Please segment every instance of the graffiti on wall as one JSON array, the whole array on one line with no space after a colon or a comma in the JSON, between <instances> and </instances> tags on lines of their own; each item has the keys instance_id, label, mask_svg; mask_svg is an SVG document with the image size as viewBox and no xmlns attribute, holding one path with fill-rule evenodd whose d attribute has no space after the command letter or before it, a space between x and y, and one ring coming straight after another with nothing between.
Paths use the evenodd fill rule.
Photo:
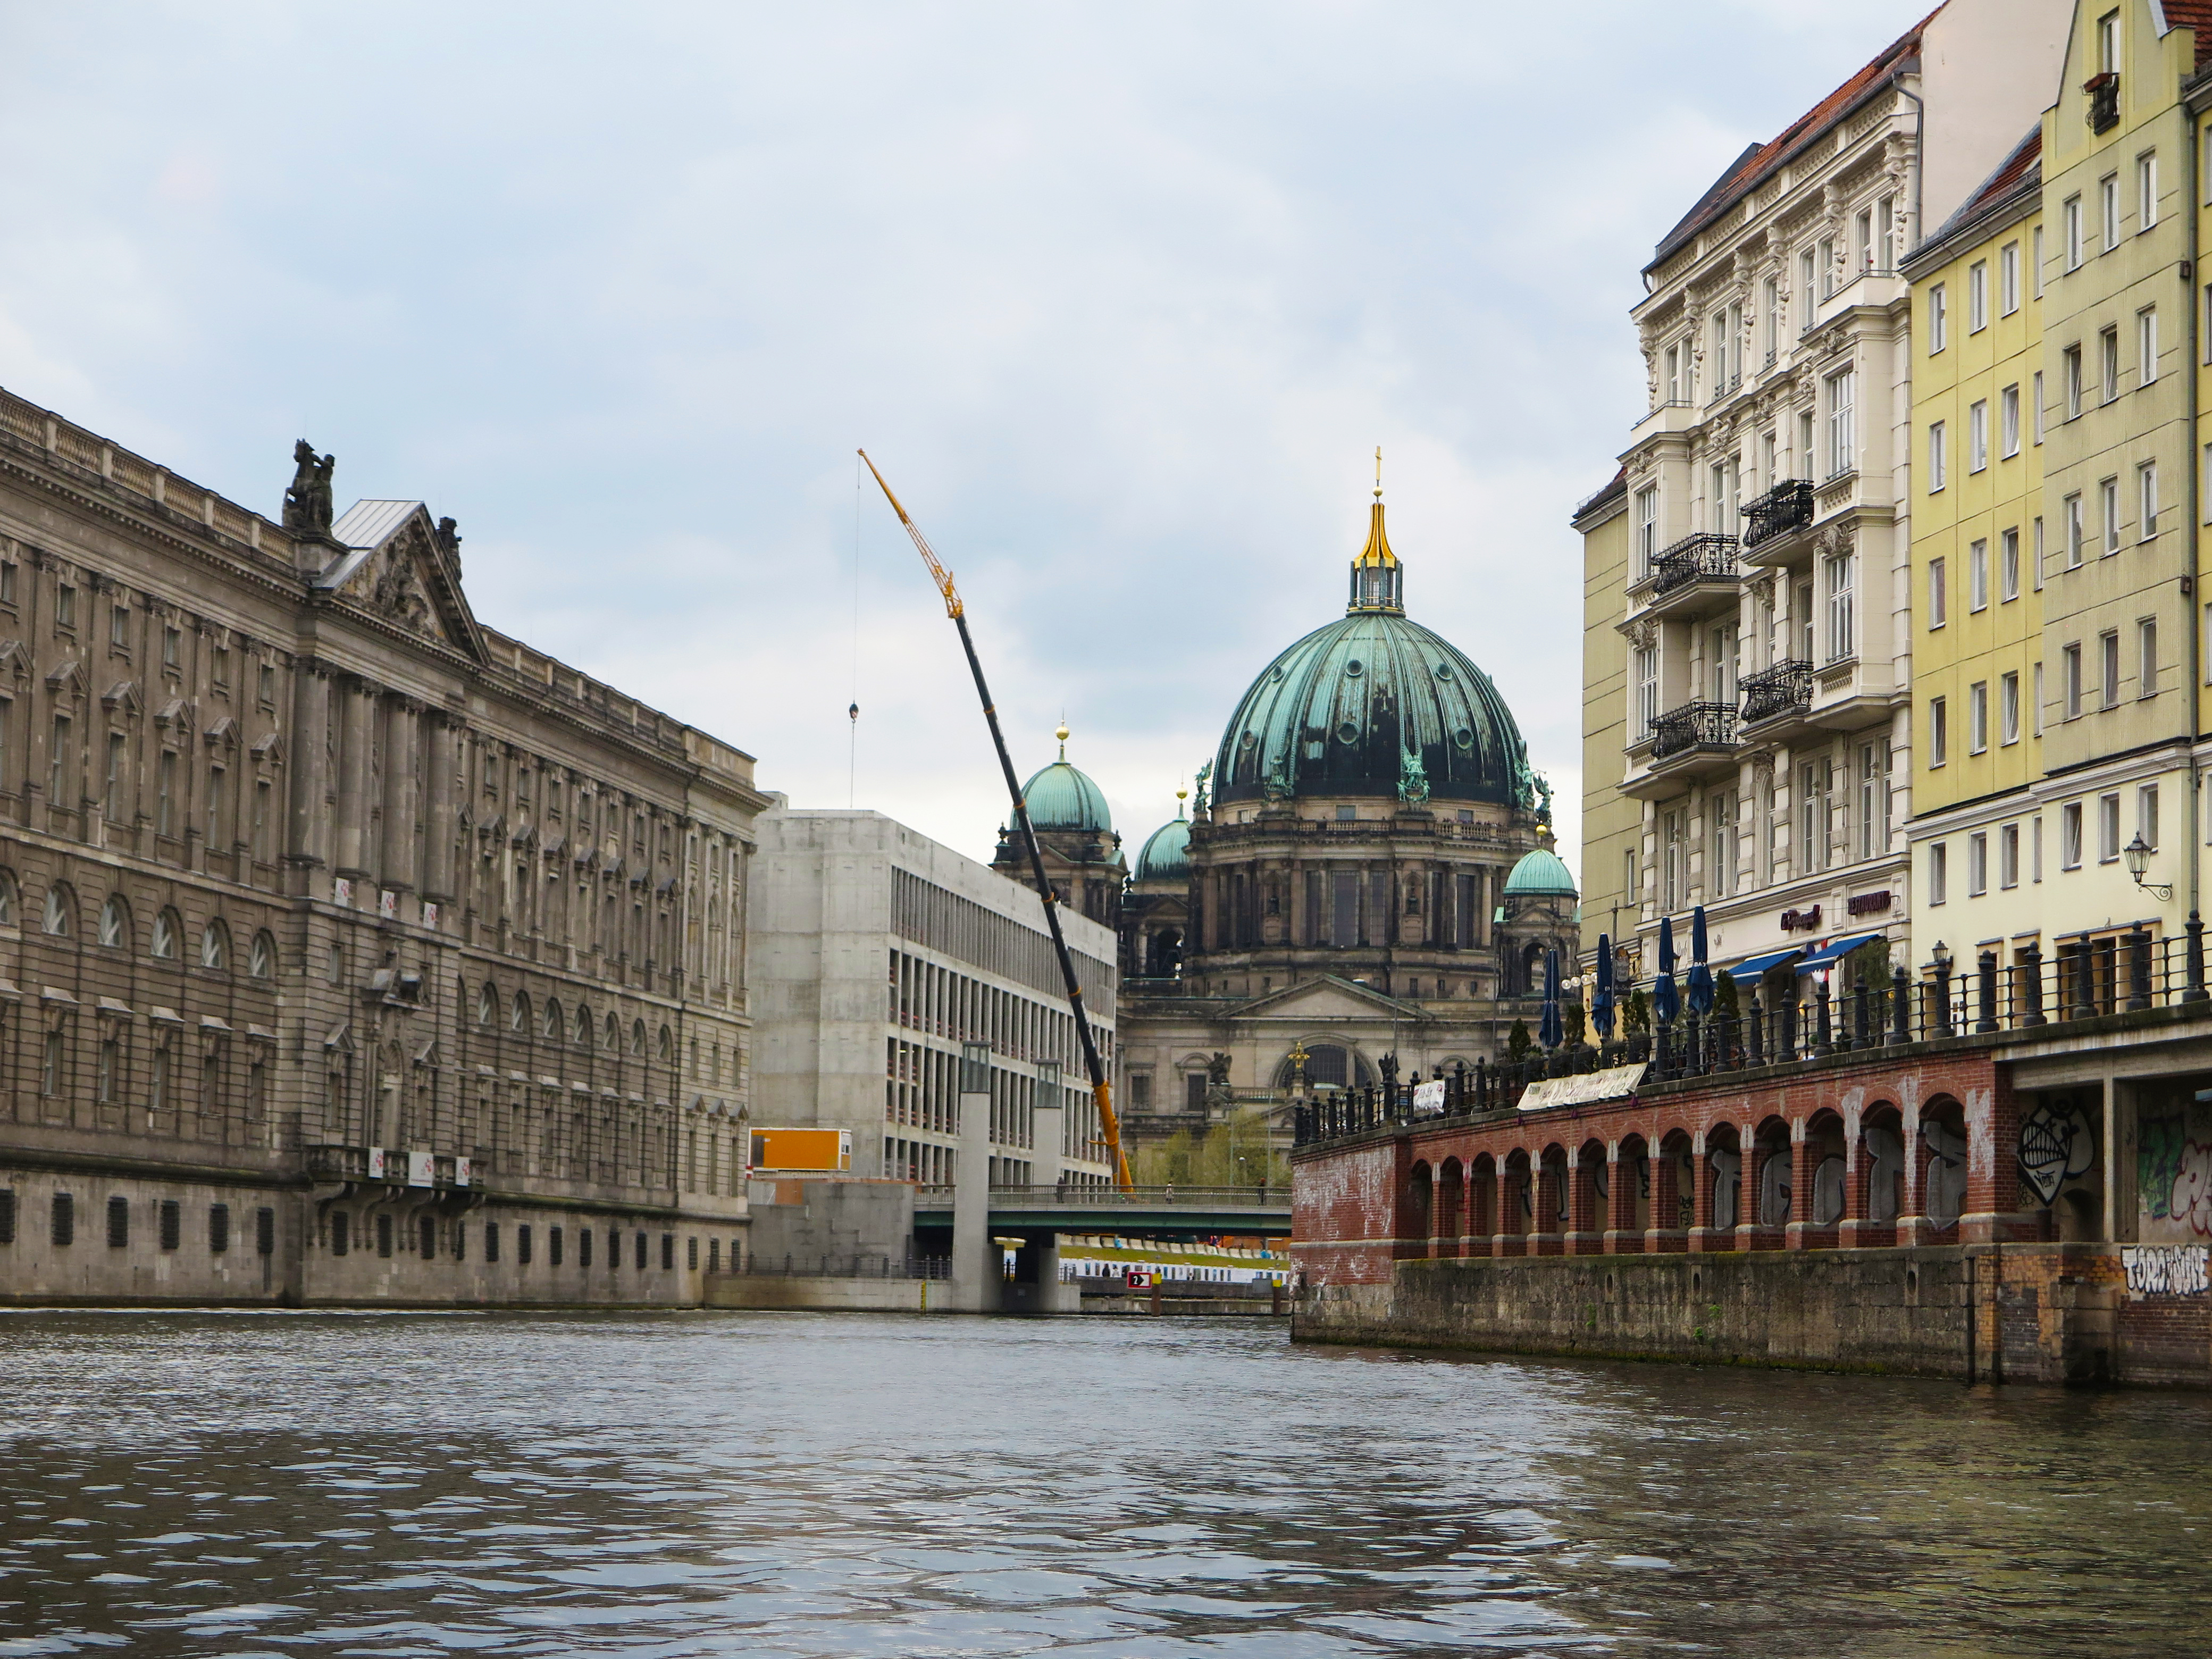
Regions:
<instances>
[{"instance_id":1,"label":"graffiti on wall","mask_svg":"<svg viewBox=\"0 0 2212 1659\"><path fill-rule=\"evenodd\" d=\"M2138 1129L2137 1173L2139 1203L2144 1218L2175 1224L2168 1231L2183 1231L2198 1237L2212 1237L2212 1144L2191 1137L2187 1118L2179 1114L2142 1119Z\"/></svg>"},{"instance_id":2,"label":"graffiti on wall","mask_svg":"<svg viewBox=\"0 0 2212 1659\"><path fill-rule=\"evenodd\" d=\"M1819 1225L1833 1225L1840 1221L1845 1210L1846 1164L1843 1156L1830 1153L1815 1168L1814 1184L1813 1219Z\"/></svg>"},{"instance_id":3,"label":"graffiti on wall","mask_svg":"<svg viewBox=\"0 0 2212 1659\"><path fill-rule=\"evenodd\" d=\"M2167 1295L2196 1296L2208 1293L2208 1258L2212 1253L2206 1246L2189 1245L2125 1245L2121 1251L2128 1290L2130 1296Z\"/></svg>"},{"instance_id":4,"label":"graffiti on wall","mask_svg":"<svg viewBox=\"0 0 2212 1659\"><path fill-rule=\"evenodd\" d=\"M1948 1227L1960 1219L1966 1192L1967 1143L1964 1134L1937 1118L1923 1120L1920 1134L1929 1157L1922 1204L1927 1218L1939 1228Z\"/></svg>"},{"instance_id":5,"label":"graffiti on wall","mask_svg":"<svg viewBox=\"0 0 2212 1659\"><path fill-rule=\"evenodd\" d=\"M1895 1223L1899 1212L1899 1195L1904 1173L1904 1152L1902 1141L1895 1128L1886 1124L1875 1124L1865 1130L1864 1145L1868 1164L1868 1219L1877 1224Z\"/></svg>"},{"instance_id":6,"label":"graffiti on wall","mask_svg":"<svg viewBox=\"0 0 2212 1659\"><path fill-rule=\"evenodd\" d=\"M2069 1102L2045 1102L2036 1106L2021 1122L2017 1159L2021 1177L2044 1206L2051 1205L2064 1181L2087 1175L2094 1164L2095 1136L2081 1106Z\"/></svg>"}]
</instances>

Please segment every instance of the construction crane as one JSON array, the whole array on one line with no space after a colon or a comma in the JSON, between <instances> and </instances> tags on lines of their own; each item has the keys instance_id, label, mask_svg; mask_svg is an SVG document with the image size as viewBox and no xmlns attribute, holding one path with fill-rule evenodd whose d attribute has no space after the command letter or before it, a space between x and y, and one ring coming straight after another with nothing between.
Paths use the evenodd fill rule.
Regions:
<instances>
[{"instance_id":1,"label":"construction crane","mask_svg":"<svg viewBox=\"0 0 2212 1659\"><path fill-rule=\"evenodd\" d=\"M1133 1184L1111 1098L1110 1086L1086 1015L1083 993L1059 918L1059 905L1043 866L1040 848L990 694L953 580L864 450L858 452L922 557L955 624L971 672L1012 805L1013 817L1024 842L1063 980L1118 1188L1130 1191Z\"/></svg>"}]
</instances>

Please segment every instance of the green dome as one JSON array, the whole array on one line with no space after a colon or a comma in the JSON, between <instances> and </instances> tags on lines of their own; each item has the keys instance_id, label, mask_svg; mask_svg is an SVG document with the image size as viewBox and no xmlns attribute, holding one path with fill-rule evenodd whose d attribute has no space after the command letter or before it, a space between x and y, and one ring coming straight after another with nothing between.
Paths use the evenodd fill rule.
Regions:
<instances>
[{"instance_id":1,"label":"green dome","mask_svg":"<svg viewBox=\"0 0 2212 1659\"><path fill-rule=\"evenodd\" d=\"M1180 816L1153 832L1144 845L1135 866L1134 880L1183 879L1188 876L1188 848L1190 826L1188 821Z\"/></svg>"},{"instance_id":2,"label":"green dome","mask_svg":"<svg viewBox=\"0 0 2212 1659\"><path fill-rule=\"evenodd\" d=\"M1218 805L1273 796L1376 795L1527 806L1530 787L1523 741L1510 712L1486 675L1447 640L1394 611L1359 610L1316 630L1286 649L1255 680L1225 731L1214 769Z\"/></svg>"},{"instance_id":3,"label":"green dome","mask_svg":"<svg viewBox=\"0 0 2212 1659\"><path fill-rule=\"evenodd\" d=\"M1525 854L1511 870L1503 892L1505 897L1577 897L1578 893L1573 877L1565 864L1547 847L1540 847Z\"/></svg>"},{"instance_id":4,"label":"green dome","mask_svg":"<svg viewBox=\"0 0 2212 1659\"><path fill-rule=\"evenodd\" d=\"M1033 827L1039 830L1066 830L1111 833L1110 816L1103 793L1088 776L1062 758L1036 773L1024 787L1023 793Z\"/></svg>"}]
</instances>

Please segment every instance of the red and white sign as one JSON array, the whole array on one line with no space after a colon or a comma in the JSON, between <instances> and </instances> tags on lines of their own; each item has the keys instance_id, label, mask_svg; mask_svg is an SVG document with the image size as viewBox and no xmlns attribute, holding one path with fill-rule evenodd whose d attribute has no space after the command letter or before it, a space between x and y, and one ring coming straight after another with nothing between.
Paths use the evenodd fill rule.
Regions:
<instances>
[{"instance_id":1,"label":"red and white sign","mask_svg":"<svg viewBox=\"0 0 2212 1659\"><path fill-rule=\"evenodd\" d=\"M411 1151L406 1154L407 1168L407 1184L410 1187L430 1187L435 1184L435 1159L433 1152Z\"/></svg>"},{"instance_id":2,"label":"red and white sign","mask_svg":"<svg viewBox=\"0 0 2212 1659\"><path fill-rule=\"evenodd\" d=\"M386 1177L386 1151L380 1147L371 1147L367 1150L368 1165L367 1178L373 1180L381 1180Z\"/></svg>"},{"instance_id":3,"label":"red and white sign","mask_svg":"<svg viewBox=\"0 0 2212 1659\"><path fill-rule=\"evenodd\" d=\"M471 1186L472 1178L472 1160L466 1158L456 1158L455 1162L455 1183L457 1187L465 1188Z\"/></svg>"}]
</instances>

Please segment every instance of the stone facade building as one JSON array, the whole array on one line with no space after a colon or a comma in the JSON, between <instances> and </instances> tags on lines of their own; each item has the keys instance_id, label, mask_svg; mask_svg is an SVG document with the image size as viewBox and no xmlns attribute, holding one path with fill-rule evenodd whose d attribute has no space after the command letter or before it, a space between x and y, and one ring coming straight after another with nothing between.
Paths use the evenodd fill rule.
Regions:
<instances>
[{"instance_id":1,"label":"stone facade building","mask_svg":"<svg viewBox=\"0 0 2212 1659\"><path fill-rule=\"evenodd\" d=\"M368 501L333 512L331 461L302 446L280 525L21 399L0 392L0 1295L11 1299L679 1303L742 1233L750 1032L743 943L756 792L750 757L479 624L462 590L459 536L414 501Z\"/></svg>"}]
</instances>

